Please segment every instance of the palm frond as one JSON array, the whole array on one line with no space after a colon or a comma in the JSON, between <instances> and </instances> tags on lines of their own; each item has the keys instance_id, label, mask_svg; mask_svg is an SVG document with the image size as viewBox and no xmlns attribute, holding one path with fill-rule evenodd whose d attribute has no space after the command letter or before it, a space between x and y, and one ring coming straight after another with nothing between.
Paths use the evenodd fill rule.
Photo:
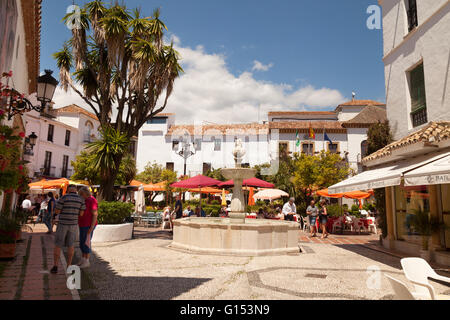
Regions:
<instances>
[{"instance_id":1,"label":"palm frond","mask_svg":"<svg viewBox=\"0 0 450 320\"><path fill-rule=\"evenodd\" d=\"M62 50L53 54L53 57L56 59L56 63L60 71L60 84L63 89L63 90L67 92L69 88L69 86L72 82L72 79L70 73L72 66L73 57L67 44L65 44Z\"/></svg>"}]
</instances>

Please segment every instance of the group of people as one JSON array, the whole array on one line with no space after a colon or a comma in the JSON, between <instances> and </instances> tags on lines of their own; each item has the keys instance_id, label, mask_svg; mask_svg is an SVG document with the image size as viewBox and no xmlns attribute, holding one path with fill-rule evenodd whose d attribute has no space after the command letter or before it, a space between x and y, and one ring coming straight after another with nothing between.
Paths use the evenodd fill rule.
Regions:
<instances>
[{"instance_id":1,"label":"group of people","mask_svg":"<svg viewBox=\"0 0 450 320\"><path fill-rule=\"evenodd\" d=\"M82 258L79 264L80 268L90 267L89 258L91 251L91 240L97 223L98 209L98 203L88 187L83 187L78 191L77 186L71 185L67 188L67 193L57 201L51 192L47 194L40 203L40 213L42 220L48 228L47 234L52 234L55 221L57 225L55 236L54 263L50 273L57 274L61 251L61 248L67 247L67 266L72 265L76 239L79 238L79 246L82 254ZM32 211L33 207L30 200L30 195L22 203L22 209Z\"/></svg>"},{"instance_id":2,"label":"group of people","mask_svg":"<svg viewBox=\"0 0 450 320\"><path fill-rule=\"evenodd\" d=\"M319 221L319 223L322 230L322 239L327 238L329 234L326 228L328 216L325 199L320 201L318 207L316 205L313 199L308 207L306 212L308 216L310 225L310 237L316 237L317 229L317 218Z\"/></svg>"}]
</instances>

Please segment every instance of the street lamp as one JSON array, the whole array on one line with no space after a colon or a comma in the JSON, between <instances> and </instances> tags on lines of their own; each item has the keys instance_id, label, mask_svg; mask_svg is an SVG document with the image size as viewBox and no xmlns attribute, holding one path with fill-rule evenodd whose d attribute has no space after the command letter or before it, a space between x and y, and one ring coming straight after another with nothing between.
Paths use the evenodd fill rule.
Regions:
<instances>
[{"instance_id":1,"label":"street lamp","mask_svg":"<svg viewBox=\"0 0 450 320\"><path fill-rule=\"evenodd\" d=\"M24 149L24 154L32 156L34 155L33 150L35 145L38 137L35 133L36 132L32 132L29 136L25 138Z\"/></svg>"},{"instance_id":2,"label":"street lamp","mask_svg":"<svg viewBox=\"0 0 450 320\"><path fill-rule=\"evenodd\" d=\"M184 176L186 176L187 170L187 159L192 156L195 155L195 151L192 151L191 150L190 136L187 132L184 134L184 138L182 142L182 146L181 151L178 152L178 156L179 154L184 160ZM193 145L195 150L195 142Z\"/></svg>"},{"instance_id":3,"label":"street lamp","mask_svg":"<svg viewBox=\"0 0 450 320\"><path fill-rule=\"evenodd\" d=\"M8 119L10 120L17 114L22 114L33 110L41 112L45 109L46 105L52 101L58 82L52 75L53 72L50 70L45 70L45 74L37 78L37 100L41 102L41 106L35 106L27 99L22 97L18 91L14 89L9 89L10 93L10 99L8 107Z\"/></svg>"}]
</instances>

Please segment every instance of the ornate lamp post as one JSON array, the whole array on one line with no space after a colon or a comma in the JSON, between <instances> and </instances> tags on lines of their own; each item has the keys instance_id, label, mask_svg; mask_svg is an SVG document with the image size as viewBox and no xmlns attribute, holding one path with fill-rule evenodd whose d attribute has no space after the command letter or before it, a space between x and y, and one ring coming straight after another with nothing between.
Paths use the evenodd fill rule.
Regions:
<instances>
[{"instance_id":1,"label":"ornate lamp post","mask_svg":"<svg viewBox=\"0 0 450 320\"><path fill-rule=\"evenodd\" d=\"M22 114L33 110L41 112L45 109L46 105L52 101L56 88L59 82L52 76L53 71L49 70L45 70L45 74L37 78L38 85L37 86L37 100L41 102L41 106L35 106L27 99L21 96L18 91L14 89L10 89L10 100L8 106L8 119L10 120L17 114Z\"/></svg>"},{"instance_id":2,"label":"ornate lamp post","mask_svg":"<svg viewBox=\"0 0 450 320\"><path fill-rule=\"evenodd\" d=\"M186 132L184 135L184 138L182 142L182 146L181 151L178 152L178 156L179 154L184 160L184 176L186 176L187 170L187 159L194 155L195 155L195 151L191 151L191 144L189 140L190 139L190 135ZM195 150L195 142L193 145L193 149Z\"/></svg>"},{"instance_id":3,"label":"ornate lamp post","mask_svg":"<svg viewBox=\"0 0 450 320\"><path fill-rule=\"evenodd\" d=\"M34 131L29 136L25 138L24 149L24 154L32 156L34 155L33 151L34 147L36 144L37 138L38 138Z\"/></svg>"}]
</instances>

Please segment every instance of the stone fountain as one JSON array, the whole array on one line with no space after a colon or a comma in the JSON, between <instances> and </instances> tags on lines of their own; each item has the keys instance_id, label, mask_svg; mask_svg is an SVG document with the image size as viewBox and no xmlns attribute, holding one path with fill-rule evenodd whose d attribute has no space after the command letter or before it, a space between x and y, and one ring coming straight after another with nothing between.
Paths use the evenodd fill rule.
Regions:
<instances>
[{"instance_id":1,"label":"stone fountain","mask_svg":"<svg viewBox=\"0 0 450 320\"><path fill-rule=\"evenodd\" d=\"M233 154L235 162L235 168L229 168L221 170L222 175L227 179L231 179L234 181L234 185L232 198L231 205L231 211L229 215L230 221L232 223L245 223L246 213L246 205L243 190L242 191L243 180L249 179L254 177L256 173L256 169L244 168L241 167L242 160L246 153L246 152L242 145L242 141L238 138L235 143L235 147L233 151Z\"/></svg>"},{"instance_id":2,"label":"stone fountain","mask_svg":"<svg viewBox=\"0 0 450 320\"><path fill-rule=\"evenodd\" d=\"M298 240L298 224L293 222L259 219L246 219L246 205L242 188L243 180L253 178L257 171L249 168L242 168L241 164L245 153L241 140L237 139L233 153L235 164L235 168L222 169L222 173L225 178L234 180L233 193L229 218L185 218L174 221L173 243L168 247L190 253L197 253L221 255L250 256L293 254L299 253Z\"/></svg>"}]
</instances>

